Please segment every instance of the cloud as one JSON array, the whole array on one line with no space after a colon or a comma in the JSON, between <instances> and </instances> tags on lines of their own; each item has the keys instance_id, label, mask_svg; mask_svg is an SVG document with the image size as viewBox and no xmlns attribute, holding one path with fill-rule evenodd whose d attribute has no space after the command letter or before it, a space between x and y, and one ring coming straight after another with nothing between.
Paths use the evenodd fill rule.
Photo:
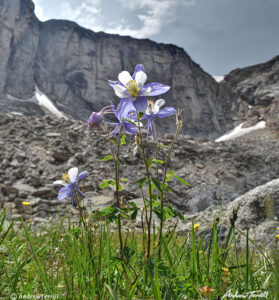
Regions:
<instances>
[{"instance_id":1,"label":"cloud","mask_svg":"<svg viewBox=\"0 0 279 300\"><path fill-rule=\"evenodd\" d=\"M83 26L91 29L95 31L106 31L104 32L125 35L129 35L138 38L144 38L153 36L160 33L163 29L163 27L175 21L176 11L179 6L184 5L193 5L195 0L135 0L131 1L123 0L117 0L120 6L118 11L124 11L123 16L119 19L119 15L111 16L108 22L104 17L104 13L102 11L102 4L100 0L84 0L77 8L73 8L69 2L64 2L60 5L60 9L62 17L68 19L73 20ZM134 20L133 24L129 23L127 20L131 15Z\"/></svg>"},{"instance_id":2,"label":"cloud","mask_svg":"<svg viewBox=\"0 0 279 300\"><path fill-rule=\"evenodd\" d=\"M33 1L35 5L35 13L37 17L40 21L46 21L47 19L44 14L42 7L38 4L38 0L33 0Z\"/></svg>"},{"instance_id":3,"label":"cloud","mask_svg":"<svg viewBox=\"0 0 279 300\"><path fill-rule=\"evenodd\" d=\"M75 21L81 25L91 29L95 31L100 31L104 30L102 24L100 27L101 11L101 0L84 0L77 8L73 8L69 2L65 2L61 3L60 7L61 17L67 19L74 21Z\"/></svg>"}]
</instances>

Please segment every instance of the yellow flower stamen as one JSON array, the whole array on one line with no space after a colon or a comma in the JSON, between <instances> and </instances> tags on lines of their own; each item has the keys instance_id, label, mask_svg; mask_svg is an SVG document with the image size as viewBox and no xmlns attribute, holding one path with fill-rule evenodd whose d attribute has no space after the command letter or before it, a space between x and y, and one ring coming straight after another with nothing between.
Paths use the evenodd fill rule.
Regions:
<instances>
[{"instance_id":1,"label":"yellow flower stamen","mask_svg":"<svg viewBox=\"0 0 279 300\"><path fill-rule=\"evenodd\" d=\"M152 111L154 106L154 102L152 100L148 99L147 102L148 100L147 105L148 109L151 111Z\"/></svg>"},{"instance_id":2,"label":"yellow flower stamen","mask_svg":"<svg viewBox=\"0 0 279 300\"><path fill-rule=\"evenodd\" d=\"M137 97L140 90L140 86L139 83L136 82L136 80L130 80L126 85L126 87L129 93L132 97Z\"/></svg>"},{"instance_id":3,"label":"yellow flower stamen","mask_svg":"<svg viewBox=\"0 0 279 300\"><path fill-rule=\"evenodd\" d=\"M27 206L31 204L30 202L26 202L24 201L21 203L25 206Z\"/></svg>"},{"instance_id":4,"label":"yellow flower stamen","mask_svg":"<svg viewBox=\"0 0 279 300\"><path fill-rule=\"evenodd\" d=\"M69 174L65 173L62 175L62 180L66 183L70 183L70 178Z\"/></svg>"}]
</instances>

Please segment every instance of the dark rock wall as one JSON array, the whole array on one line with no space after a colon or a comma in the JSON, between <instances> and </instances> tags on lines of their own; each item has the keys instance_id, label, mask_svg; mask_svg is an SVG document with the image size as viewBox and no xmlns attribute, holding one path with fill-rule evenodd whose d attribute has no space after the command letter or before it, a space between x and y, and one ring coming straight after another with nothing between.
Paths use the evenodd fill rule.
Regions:
<instances>
[{"instance_id":1,"label":"dark rock wall","mask_svg":"<svg viewBox=\"0 0 279 300\"><path fill-rule=\"evenodd\" d=\"M94 32L83 28L72 22L59 20L51 20L43 23L38 21L34 14L34 4L29 0L0 0L0 95L8 94L18 98L29 99L34 93L35 85L53 101L59 109L74 118L86 120L92 111L100 109L112 100L117 103L117 98L107 83L107 79L116 80L119 72L124 69L132 72L135 65L140 63L145 65L148 78L148 82L153 81L171 85L171 89L164 97L168 105L183 109L183 132L194 136L212 138L219 136L233 127L233 122L240 106L226 86L217 84L211 76L206 73L180 48L173 45L158 44L149 40L140 40L129 37ZM161 122L160 131L170 132L175 130L174 117L165 122Z\"/></svg>"}]
</instances>

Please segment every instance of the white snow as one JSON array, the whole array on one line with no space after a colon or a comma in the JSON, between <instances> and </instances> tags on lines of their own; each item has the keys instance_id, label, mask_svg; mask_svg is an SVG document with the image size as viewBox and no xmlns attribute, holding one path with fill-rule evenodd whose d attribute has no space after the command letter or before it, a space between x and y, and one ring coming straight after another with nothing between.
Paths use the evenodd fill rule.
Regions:
<instances>
[{"instance_id":1,"label":"white snow","mask_svg":"<svg viewBox=\"0 0 279 300\"><path fill-rule=\"evenodd\" d=\"M224 77L225 76L214 76L212 77L216 80L215 81L219 82L223 81Z\"/></svg>"},{"instance_id":2,"label":"white snow","mask_svg":"<svg viewBox=\"0 0 279 300\"><path fill-rule=\"evenodd\" d=\"M215 142L221 142L226 141L237 138L253 131L261 129L264 129L266 125L266 122L264 121L260 121L255 125L250 127L244 128L242 128L243 124L243 123L239 125L229 132L215 140Z\"/></svg>"},{"instance_id":3,"label":"white snow","mask_svg":"<svg viewBox=\"0 0 279 300\"><path fill-rule=\"evenodd\" d=\"M36 89L35 96L38 101L39 105L43 106L58 117L67 119L67 117L61 112L57 109L50 99L39 90L37 86L36 85Z\"/></svg>"}]
</instances>

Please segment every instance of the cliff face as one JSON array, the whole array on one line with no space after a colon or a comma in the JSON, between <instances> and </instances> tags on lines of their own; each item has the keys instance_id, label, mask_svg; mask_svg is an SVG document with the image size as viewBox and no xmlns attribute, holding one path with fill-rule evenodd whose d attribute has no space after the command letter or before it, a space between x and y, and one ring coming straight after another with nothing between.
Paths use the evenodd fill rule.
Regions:
<instances>
[{"instance_id":1,"label":"cliff face","mask_svg":"<svg viewBox=\"0 0 279 300\"><path fill-rule=\"evenodd\" d=\"M229 88L231 88L246 102L251 105L256 105L267 106L271 104L274 100L279 99L279 56L276 56L271 60L267 62L244 68L232 70L229 74L225 76L224 80Z\"/></svg>"},{"instance_id":2,"label":"cliff face","mask_svg":"<svg viewBox=\"0 0 279 300\"><path fill-rule=\"evenodd\" d=\"M141 40L102 33L95 33L68 21L52 20L41 23L34 14L34 4L29 0L0 0L0 95L1 107L5 107L5 102L8 95L21 99L30 99L34 95L35 85L53 101L57 108L76 119L87 120L92 110L98 111L111 100L117 103L117 98L107 83L107 79L116 80L119 72L124 69L132 72L135 65L139 63L144 64L148 77L148 82L159 82L170 85L171 89L164 97L168 106L172 106L183 109L183 133L201 137L215 138L233 127L233 120L238 109L238 104L234 99L228 88L224 85L220 85L191 60L184 50L173 45L158 44L149 40ZM173 119L160 123L161 131L174 131L175 123ZM28 105L26 101L22 100L22 105ZM18 102L12 110L17 110Z\"/></svg>"},{"instance_id":3,"label":"cliff face","mask_svg":"<svg viewBox=\"0 0 279 300\"><path fill-rule=\"evenodd\" d=\"M277 56L267 62L256 65L234 70L224 77L224 83L228 88L234 91L235 95L246 102L250 105L253 106L248 113L247 116L251 115L255 115L265 119L268 125L274 129L279 130L279 56Z\"/></svg>"}]
</instances>

